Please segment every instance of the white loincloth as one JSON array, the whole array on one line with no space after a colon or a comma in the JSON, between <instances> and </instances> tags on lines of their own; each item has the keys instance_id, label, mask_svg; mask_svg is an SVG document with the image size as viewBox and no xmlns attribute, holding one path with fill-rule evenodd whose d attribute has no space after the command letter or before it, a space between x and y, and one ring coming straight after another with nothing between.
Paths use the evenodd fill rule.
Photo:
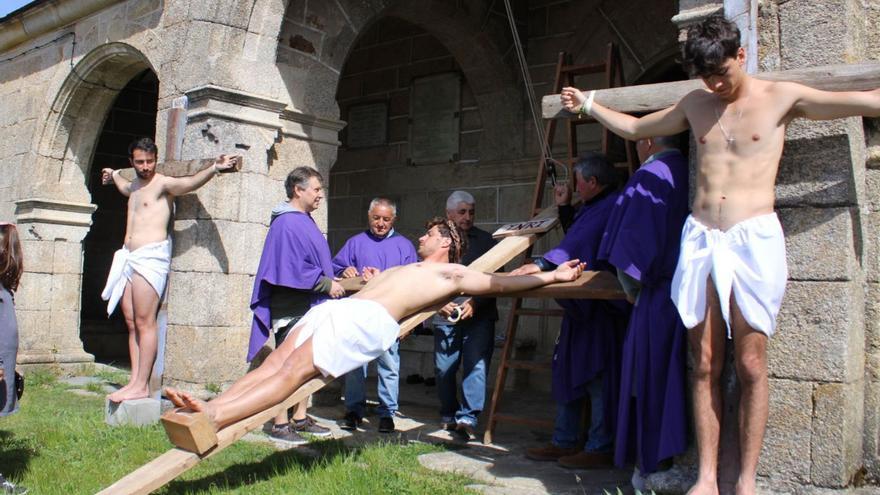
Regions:
<instances>
[{"instance_id":1,"label":"white loincloth","mask_svg":"<svg viewBox=\"0 0 880 495\"><path fill-rule=\"evenodd\" d=\"M399 336L399 325L381 304L369 300L348 298L327 301L310 309L296 325L293 331L299 330L294 346L298 347L312 336L313 361L317 369L325 376L338 377L375 359L392 346Z\"/></svg>"},{"instance_id":2,"label":"white loincloth","mask_svg":"<svg viewBox=\"0 0 880 495\"><path fill-rule=\"evenodd\" d=\"M114 310L123 294L127 282L131 280L132 272L137 272L152 286L161 300L164 293L171 260L171 245L170 239L145 245L131 252L125 247L115 252L106 285L101 295L102 299L108 301L107 311L109 316Z\"/></svg>"},{"instance_id":3,"label":"white loincloth","mask_svg":"<svg viewBox=\"0 0 880 495\"><path fill-rule=\"evenodd\" d=\"M708 228L690 215L683 228L681 239L681 252L672 282L671 296L686 327L691 329L703 321L706 314L707 298L706 294L707 278L711 274L720 302L721 312L727 328L727 336L731 339L730 320L730 297L732 291L736 303L748 324L753 328L769 336L773 335L787 280L787 267L783 232L775 212L744 220L725 231Z\"/></svg>"}]
</instances>

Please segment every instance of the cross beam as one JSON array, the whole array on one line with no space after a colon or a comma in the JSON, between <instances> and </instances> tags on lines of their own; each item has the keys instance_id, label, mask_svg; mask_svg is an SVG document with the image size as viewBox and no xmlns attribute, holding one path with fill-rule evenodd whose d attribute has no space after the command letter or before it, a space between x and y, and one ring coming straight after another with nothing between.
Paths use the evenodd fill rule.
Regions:
<instances>
[{"instance_id":1,"label":"cross beam","mask_svg":"<svg viewBox=\"0 0 880 495\"><path fill-rule=\"evenodd\" d=\"M836 65L755 74L758 79L773 81L786 81L797 82L817 89L835 91L852 91L871 90L880 87L880 61L856 64ZM659 110L672 106L688 93L698 89L706 89L700 78L691 80L603 89L596 90L594 101L604 106L623 113L645 113ZM567 111L561 106L560 95L545 95L542 99L542 116L546 119L566 119L577 118L576 114Z\"/></svg>"},{"instance_id":2,"label":"cross beam","mask_svg":"<svg viewBox=\"0 0 880 495\"><path fill-rule=\"evenodd\" d=\"M215 158L208 158L206 159L201 159L177 161L169 161L157 164L156 172L167 176L178 177L190 176L213 165ZM130 167L128 168L120 169L120 175L127 180L132 181L135 176L135 169ZM229 169L221 170L221 173L239 172L243 164L243 157L239 156L235 166Z\"/></svg>"}]
</instances>

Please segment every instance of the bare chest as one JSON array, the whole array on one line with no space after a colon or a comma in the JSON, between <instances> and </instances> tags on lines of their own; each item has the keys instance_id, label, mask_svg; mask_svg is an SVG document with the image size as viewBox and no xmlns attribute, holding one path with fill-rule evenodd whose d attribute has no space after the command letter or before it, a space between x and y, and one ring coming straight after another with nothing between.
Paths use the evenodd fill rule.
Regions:
<instances>
[{"instance_id":1,"label":"bare chest","mask_svg":"<svg viewBox=\"0 0 880 495\"><path fill-rule=\"evenodd\" d=\"M128 206L130 211L138 214L151 213L159 211L167 211L169 200L168 195L163 193L160 184L153 182L145 186L139 187L133 187L129 197Z\"/></svg>"}]
</instances>

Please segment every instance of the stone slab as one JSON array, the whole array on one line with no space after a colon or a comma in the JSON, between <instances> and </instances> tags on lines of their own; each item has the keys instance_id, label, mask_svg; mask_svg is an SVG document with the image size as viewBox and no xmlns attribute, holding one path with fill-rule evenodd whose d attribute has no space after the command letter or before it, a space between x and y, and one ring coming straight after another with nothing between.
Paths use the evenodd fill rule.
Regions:
<instances>
[{"instance_id":1,"label":"stone slab","mask_svg":"<svg viewBox=\"0 0 880 495\"><path fill-rule=\"evenodd\" d=\"M160 417L160 401L152 398L144 398L116 403L105 399L105 423L111 426L145 426L157 423Z\"/></svg>"},{"instance_id":2,"label":"stone slab","mask_svg":"<svg viewBox=\"0 0 880 495\"><path fill-rule=\"evenodd\" d=\"M788 263L790 280L852 280L858 268L854 245L852 209L848 208L802 208L780 208L778 212L786 237L786 256Z\"/></svg>"},{"instance_id":3,"label":"stone slab","mask_svg":"<svg viewBox=\"0 0 880 495\"><path fill-rule=\"evenodd\" d=\"M823 487L840 488L847 486L862 464L862 434L864 422L864 381L846 384L834 383L816 384L813 394L814 407L813 411L811 459L811 483Z\"/></svg>"}]
</instances>

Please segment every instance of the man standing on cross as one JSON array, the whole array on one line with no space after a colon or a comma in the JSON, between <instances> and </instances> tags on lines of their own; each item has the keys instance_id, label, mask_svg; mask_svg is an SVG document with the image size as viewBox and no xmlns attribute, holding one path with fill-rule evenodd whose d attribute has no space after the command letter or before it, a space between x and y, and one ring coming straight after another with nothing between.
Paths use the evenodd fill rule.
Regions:
<instances>
[{"instance_id":1,"label":"man standing on cross","mask_svg":"<svg viewBox=\"0 0 880 495\"><path fill-rule=\"evenodd\" d=\"M826 92L790 82L766 81L751 77L744 71L745 55L736 26L718 15L690 28L681 56L686 70L703 80L707 88L692 91L671 107L638 118L617 112L593 102L594 91L586 94L572 87L564 88L560 97L566 110L591 115L611 131L627 139L673 135L690 128L697 142L696 192L691 214L684 226L681 239L681 253L672 283L671 295L686 327L694 360L693 393L699 460L699 478L689 494L717 494L717 461L722 408L720 382L726 338L733 338L736 372L742 389L739 410L741 468L736 487L736 494L755 494L756 471L768 415L767 340L773 333L787 278L784 240L781 226L774 212L774 187L787 124L797 117L824 120L855 116L880 116L880 89L867 92Z\"/></svg>"}]
</instances>

